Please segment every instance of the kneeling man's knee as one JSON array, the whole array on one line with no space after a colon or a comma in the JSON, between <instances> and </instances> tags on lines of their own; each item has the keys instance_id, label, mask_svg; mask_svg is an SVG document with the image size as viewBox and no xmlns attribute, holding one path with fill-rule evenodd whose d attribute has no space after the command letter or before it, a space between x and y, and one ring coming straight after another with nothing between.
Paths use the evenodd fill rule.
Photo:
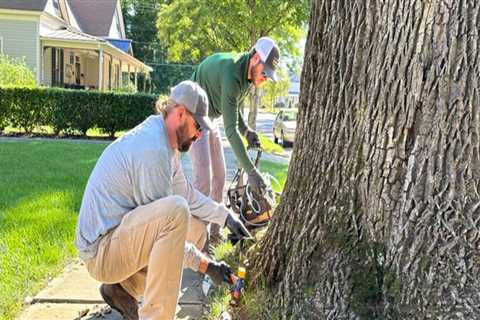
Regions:
<instances>
[{"instance_id":1,"label":"kneeling man's knee","mask_svg":"<svg viewBox=\"0 0 480 320\"><path fill-rule=\"evenodd\" d=\"M174 215L174 219L180 223L183 223L188 224L190 216L189 206L185 198L182 197L177 195L173 195L175 196L172 196L172 200L174 203L174 207L173 211Z\"/></svg>"}]
</instances>

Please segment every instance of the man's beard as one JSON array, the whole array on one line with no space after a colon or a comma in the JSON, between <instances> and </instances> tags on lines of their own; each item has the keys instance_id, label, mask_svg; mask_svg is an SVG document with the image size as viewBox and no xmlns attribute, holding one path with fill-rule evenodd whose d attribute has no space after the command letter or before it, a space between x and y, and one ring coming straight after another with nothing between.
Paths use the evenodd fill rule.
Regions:
<instances>
[{"instance_id":1,"label":"man's beard","mask_svg":"<svg viewBox=\"0 0 480 320\"><path fill-rule=\"evenodd\" d=\"M176 131L177 141L177 147L178 151L183 152L187 152L190 148L192 143L192 139L187 136L187 126L186 124L180 128Z\"/></svg>"},{"instance_id":2,"label":"man's beard","mask_svg":"<svg viewBox=\"0 0 480 320\"><path fill-rule=\"evenodd\" d=\"M185 142L181 143L178 147L178 150L181 152L188 152L190 148L192 143L191 140L189 142Z\"/></svg>"},{"instance_id":3,"label":"man's beard","mask_svg":"<svg viewBox=\"0 0 480 320\"><path fill-rule=\"evenodd\" d=\"M257 80L257 71L259 67L260 63L259 61L258 63L252 66L251 75L251 83L255 85L255 84Z\"/></svg>"}]
</instances>

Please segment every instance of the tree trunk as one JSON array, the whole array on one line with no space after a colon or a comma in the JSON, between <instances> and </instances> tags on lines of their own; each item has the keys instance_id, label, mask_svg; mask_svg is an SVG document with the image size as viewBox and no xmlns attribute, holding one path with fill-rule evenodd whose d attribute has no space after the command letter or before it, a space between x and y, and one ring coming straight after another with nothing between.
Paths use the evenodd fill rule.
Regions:
<instances>
[{"instance_id":1,"label":"tree trunk","mask_svg":"<svg viewBox=\"0 0 480 320\"><path fill-rule=\"evenodd\" d=\"M253 86L250 92L250 101L248 119L248 126L254 130L256 129L256 123L258 108L261 98L261 89L254 87Z\"/></svg>"},{"instance_id":2,"label":"tree trunk","mask_svg":"<svg viewBox=\"0 0 480 320\"><path fill-rule=\"evenodd\" d=\"M479 57L480 3L475 0L391 0L350 1L314 0L305 55L296 141L282 201L252 263L258 273L252 283L258 285L264 280L277 293L268 311L277 310L281 319L372 319L376 318L399 319L477 318L480 313L480 236L479 86Z\"/></svg>"}]
</instances>

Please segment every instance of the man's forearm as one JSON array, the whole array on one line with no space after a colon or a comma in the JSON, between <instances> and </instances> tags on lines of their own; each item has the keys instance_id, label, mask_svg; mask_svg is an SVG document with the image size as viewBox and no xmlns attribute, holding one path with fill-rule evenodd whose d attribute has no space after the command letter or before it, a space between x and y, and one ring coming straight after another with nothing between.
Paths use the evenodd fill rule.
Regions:
<instances>
[{"instance_id":1,"label":"man's forearm","mask_svg":"<svg viewBox=\"0 0 480 320\"><path fill-rule=\"evenodd\" d=\"M189 268L195 271L199 271L200 272L205 273L205 268L206 268L205 264L208 264L208 258L199 250L191 243L187 242L185 243L184 258L184 267Z\"/></svg>"},{"instance_id":2,"label":"man's forearm","mask_svg":"<svg viewBox=\"0 0 480 320\"><path fill-rule=\"evenodd\" d=\"M227 138L233 150L237 160L242 168L246 170L247 174L253 170L254 166L252 162L249 158L245 147L239 135L237 130L226 130ZM227 132L232 131L234 132Z\"/></svg>"},{"instance_id":3,"label":"man's forearm","mask_svg":"<svg viewBox=\"0 0 480 320\"><path fill-rule=\"evenodd\" d=\"M248 127L245 122L242 114L239 109L238 114L238 126L239 130L242 135L245 135L246 131L247 131Z\"/></svg>"}]
</instances>

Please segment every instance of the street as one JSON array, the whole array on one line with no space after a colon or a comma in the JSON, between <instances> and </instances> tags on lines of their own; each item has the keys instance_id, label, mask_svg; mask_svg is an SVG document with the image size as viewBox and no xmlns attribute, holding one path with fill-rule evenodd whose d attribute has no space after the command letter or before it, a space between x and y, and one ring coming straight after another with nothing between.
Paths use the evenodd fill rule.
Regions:
<instances>
[{"instance_id":1,"label":"street","mask_svg":"<svg viewBox=\"0 0 480 320\"><path fill-rule=\"evenodd\" d=\"M256 130L268 138L273 142L273 123L275 119L276 114L260 111L257 115L257 126ZM284 148L285 152L283 156L290 160L292 152L292 147L287 147L289 148ZM219 126L221 126L221 131L222 137L226 140L224 133L223 123ZM248 110L244 117L244 118L247 123L248 116Z\"/></svg>"}]
</instances>

